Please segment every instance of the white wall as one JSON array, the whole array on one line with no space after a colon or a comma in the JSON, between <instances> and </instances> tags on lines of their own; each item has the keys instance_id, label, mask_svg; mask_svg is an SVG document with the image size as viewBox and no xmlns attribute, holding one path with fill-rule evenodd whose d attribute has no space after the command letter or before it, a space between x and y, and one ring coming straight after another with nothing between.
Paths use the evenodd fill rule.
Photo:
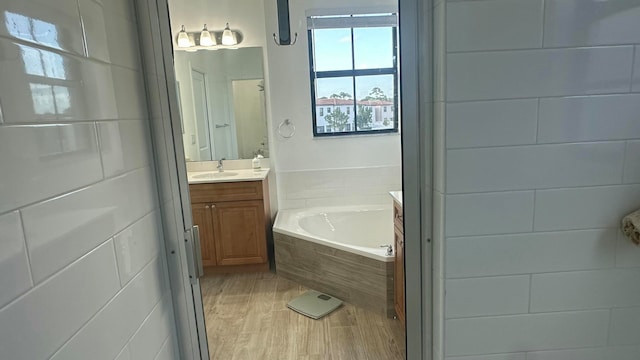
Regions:
<instances>
[{"instance_id":1,"label":"white wall","mask_svg":"<svg viewBox=\"0 0 640 360\"><path fill-rule=\"evenodd\" d=\"M1 2L0 9L8 26L0 29L0 101L3 115L0 119L0 319L0 347L4 359L154 359L157 354L177 359L173 314L160 225L156 183L151 154L145 95L141 74L134 13L130 2L126 0L98 2L88 0L55 2L13 0ZM38 25L37 31L29 31L29 23Z\"/></svg>"},{"instance_id":2,"label":"white wall","mask_svg":"<svg viewBox=\"0 0 640 360\"><path fill-rule=\"evenodd\" d=\"M272 139L278 174L279 207L283 208L312 206L317 204L334 205L349 203L390 203L386 191L401 189L400 154L400 134L327 138L313 138L306 16L306 10L333 9L368 9L379 6L397 6L397 1L379 0L323 1L307 0L289 2L292 34L298 32L298 42L293 46L278 47L273 41L267 41L269 73L271 90L272 130L274 135ZM265 2L266 22L267 37L278 30L276 1ZM290 119L296 127L296 135L288 140L277 135L277 127L284 119ZM382 175L375 181L368 176ZM363 184L362 179L368 179Z\"/></svg>"},{"instance_id":3,"label":"white wall","mask_svg":"<svg viewBox=\"0 0 640 360\"><path fill-rule=\"evenodd\" d=\"M435 206L442 221L435 221L435 248L443 248L436 266L446 293L441 319L436 319L437 340L435 353L448 359L523 360L565 359L570 360L598 359L621 360L640 358L640 250L618 232L620 217L640 206L640 71L640 3L635 0L605 1L561 0L488 0L484 1L440 1L436 6L436 153Z\"/></svg>"}]
</instances>

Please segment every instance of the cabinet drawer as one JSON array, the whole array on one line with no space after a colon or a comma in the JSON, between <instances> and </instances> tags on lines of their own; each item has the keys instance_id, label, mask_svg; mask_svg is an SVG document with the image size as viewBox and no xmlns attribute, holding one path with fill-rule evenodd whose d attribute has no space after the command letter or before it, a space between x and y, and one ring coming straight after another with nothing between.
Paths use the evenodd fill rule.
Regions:
<instances>
[{"instance_id":1,"label":"cabinet drawer","mask_svg":"<svg viewBox=\"0 0 640 360\"><path fill-rule=\"evenodd\" d=\"M258 200L263 199L263 186L261 181L248 181L244 182L231 182L196 184L189 185L191 199L192 203L218 202L225 201Z\"/></svg>"},{"instance_id":2,"label":"cabinet drawer","mask_svg":"<svg viewBox=\"0 0 640 360\"><path fill-rule=\"evenodd\" d=\"M403 224L403 208L396 202L394 202L394 225L402 234L404 229Z\"/></svg>"}]
</instances>

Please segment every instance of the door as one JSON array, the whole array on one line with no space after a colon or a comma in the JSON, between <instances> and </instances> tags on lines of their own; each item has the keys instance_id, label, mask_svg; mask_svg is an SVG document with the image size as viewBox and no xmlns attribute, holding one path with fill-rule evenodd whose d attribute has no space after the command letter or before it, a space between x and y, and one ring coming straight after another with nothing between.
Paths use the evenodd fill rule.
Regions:
<instances>
[{"instance_id":1,"label":"door","mask_svg":"<svg viewBox=\"0 0 640 360\"><path fill-rule=\"evenodd\" d=\"M212 209L214 213L214 229L217 265L235 265L258 264L267 262L267 253L265 233L264 229L265 217L264 203L260 200L217 202Z\"/></svg>"},{"instance_id":2,"label":"door","mask_svg":"<svg viewBox=\"0 0 640 360\"><path fill-rule=\"evenodd\" d=\"M192 76L193 96L195 120L196 135L200 161L213 160L215 157L210 135L210 125L209 112L207 98L207 91L205 79L205 75L198 71L192 69Z\"/></svg>"},{"instance_id":3,"label":"door","mask_svg":"<svg viewBox=\"0 0 640 360\"><path fill-rule=\"evenodd\" d=\"M233 114L237 143L237 147L238 157L242 159L254 157L256 151L265 147L260 145L266 140L262 137L267 133L264 104L264 79L253 79L251 80L236 80L232 81L233 106Z\"/></svg>"},{"instance_id":4,"label":"door","mask_svg":"<svg viewBox=\"0 0 640 360\"><path fill-rule=\"evenodd\" d=\"M216 265L216 257L214 244L213 215L211 204L197 203L191 205L192 212L193 224L199 227L201 254L202 262L203 266L212 266Z\"/></svg>"},{"instance_id":5,"label":"door","mask_svg":"<svg viewBox=\"0 0 640 360\"><path fill-rule=\"evenodd\" d=\"M398 317L403 324L405 323L405 292L404 259L404 235L398 227L394 227L394 245L395 251L394 274L394 306Z\"/></svg>"}]
</instances>

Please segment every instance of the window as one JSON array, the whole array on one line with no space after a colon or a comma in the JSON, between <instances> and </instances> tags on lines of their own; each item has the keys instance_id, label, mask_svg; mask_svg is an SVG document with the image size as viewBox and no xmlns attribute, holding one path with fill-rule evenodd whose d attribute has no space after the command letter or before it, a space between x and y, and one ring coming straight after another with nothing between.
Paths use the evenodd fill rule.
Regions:
<instances>
[{"instance_id":1,"label":"window","mask_svg":"<svg viewBox=\"0 0 640 360\"><path fill-rule=\"evenodd\" d=\"M322 108L319 108L319 114L320 116L324 116L324 108L320 107Z\"/></svg>"},{"instance_id":2,"label":"window","mask_svg":"<svg viewBox=\"0 0 640 360\"><path fill-rule=\"evenodd\" d=\"M397 105L398 99L397 42L397 14L355 15L337 16L312 16L308 18L308 26L312 108L314 136L328 136L398 132L398 123ZM381 113L387 113L390 109L391 114L383 117ZM325 116L322 111L323 106L327 109Z\"/></svg>"},{"instance_id":3,"label":"window","mask_svg":"<svg viewBox=\"0 0 640 360\"><path fill-rule=\"evenodd\" d=\"M317 133L324 133L324 126L318 126L316 129Z\"/></svg>"}]
</instances>

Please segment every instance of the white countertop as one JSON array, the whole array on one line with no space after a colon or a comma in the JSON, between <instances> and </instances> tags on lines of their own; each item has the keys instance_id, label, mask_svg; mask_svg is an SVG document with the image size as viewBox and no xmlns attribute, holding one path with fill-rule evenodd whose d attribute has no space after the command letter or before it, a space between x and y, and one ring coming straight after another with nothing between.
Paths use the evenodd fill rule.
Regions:
<instances>
[{"instance_id":1,"label":"white countertop","mask_svg":"<svg viewBox=\"0 0 640 360\"><path fill-rule=\"evenodd\" d=\"M389 193L394 200L395 202L399 203L400 206L403 206L403 192L401 191L390 191Z\"/></svg>"},{"instance_id":2,"label":"white countertop","mask_svg":"<svg viewBox=\"0 0 640 360\"><path fill-rule=\"evenodd\" d=\"M226 170L221 173L216 170L214 171L206 171L188 172L188 183L191 184L210 183L227 182L252 181L261 181L265 179L269 172L269 168L262 168L258 170L250 169L232 169Z\"/></svg>"}]
</instances>

